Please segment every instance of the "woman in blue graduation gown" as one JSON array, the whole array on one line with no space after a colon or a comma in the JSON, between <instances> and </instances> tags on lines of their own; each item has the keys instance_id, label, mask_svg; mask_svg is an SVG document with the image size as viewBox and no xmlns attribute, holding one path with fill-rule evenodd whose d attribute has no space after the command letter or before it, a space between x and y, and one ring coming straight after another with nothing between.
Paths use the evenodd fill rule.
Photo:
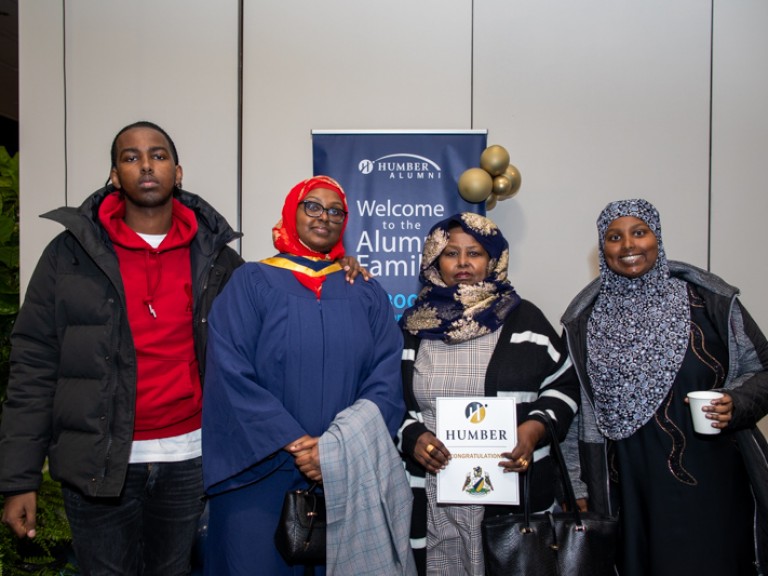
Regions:
<instances>
[{"instance_id":1,"label":"woman in blue graduation gown","mask_svg":"<svg viewBox=\"0 0 768 576\"><path fill-rule=\"evenodd\" d=\"M348 283L336 260L344 255L342 241L347 215L346 196L337 182L322 175L297 184L287 196L280 221L273 230L273 242L279 254L262 262L246 264L237 270L215 303L210 318L203 421L204 482L210 499L210 517L206 547L205 572L210 575L239 574L305 574L303 566L288 566L275 548L273 538L285 492L307 486L310 481L322 481L317 442L339 412L361 399L371 400L378 408L391 435L395 435L404 412L400 371L402 340L386 293L376 281ZM324 574L324 567L317 567L314 574Z\"/></svg>"}]
</instances>

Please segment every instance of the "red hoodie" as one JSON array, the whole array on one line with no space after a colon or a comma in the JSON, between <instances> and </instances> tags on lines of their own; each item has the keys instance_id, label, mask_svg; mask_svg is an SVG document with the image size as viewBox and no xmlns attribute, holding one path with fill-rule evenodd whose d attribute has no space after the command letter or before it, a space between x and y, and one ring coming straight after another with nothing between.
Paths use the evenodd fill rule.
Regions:
<instances>
[{"instance_id":1,"label":"red hoodie","mask_svg":"<svg viewBox=\"0 0 768 576\"><path fill-rule=\"evenodd\" d=\"M99 218L114 245L124 286L128 319L133 337L137 361L137 384L134 431L134 440L147 440L171 437L197 430L201 426L202 392L193 338L193 307L190 246L198 227L194 212L173 198L172 226L157 249L153 248L124 222L125 200L116 192L105 198L99 209Z\"/></svg>"}]
</instances>

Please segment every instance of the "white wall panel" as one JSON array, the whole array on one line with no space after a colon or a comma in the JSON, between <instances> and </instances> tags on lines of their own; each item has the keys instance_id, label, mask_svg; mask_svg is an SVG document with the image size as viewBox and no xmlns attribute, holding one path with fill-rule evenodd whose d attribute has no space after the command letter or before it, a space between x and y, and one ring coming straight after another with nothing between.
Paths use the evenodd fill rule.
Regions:
<instances>
[{"instance_id":1,"label":"white wall panel","mask_svg":"<svg viewBox=\"0 0 768 576\"><path fill-rule=\"evenodd\" d=\"M312 174L310 130L315 129L407 129L469 128L471 113L471 3L464 0L393 0L386 2L361 2L354 0L294 0L287 2L246 2L244 17L244 103L243 242L243 255L248 259L260 259L272 253L270 229L278 219L284 198L292 185Z\"/></svg>"},{"instance_id":2,"label":"white wall panel","mask_svg":"<svg viewBox=\"0 0 768 576\"><path fill-rule=\"evenodd\" d=\"M713 132L712 171L711 270L742 290L742 301L761 327L764 333L768 333L768 302L765 297L768 280L768 262L762 253L766 245L766 219L768 215L768 188L764 171L768 163L768 38L764 32L768 21L768 4L759 0L716 1L714 15ZM768 417L759 424L768 435Z\"/></svg>"},{"instance_id":3,"label":"white wall panel","mask_svg":"<svg viewBox=\"0 0 768 576\"><path fill-rule=\"evenodd\" d=\"M503 229L511 244L510 277L522 295L538 304L556 326L567 304L586 283L597 275L597 247L596 218L608 201L641 196L656 204L661 213L668 256L706 266L707 231L710 5L699 0L626 2L610 0L515 0L475 2L474 128L489 128L489 142L505 146L522 175L522 188L516 197L500 203L489 214Z\"/></svg>"},{"instance_id":4,"label":"white wall panel","mask_svg":"<svg viewBox=\"0 0 768 576\"><path fill-rule=\"evenodd\" d=\"M742 300L764 331L768 334L768 301L765 296L768 285L768 260L763 253L766 246L766 231L768 215L768 180L765 175L768 164L768 36L765 31L768 24L768 3L760 0L736 0L715 3L714 51L712 197L712 270L742 290Z\"/></svg>"},{"instance_id":5,"label":"white wall panel","mask_svg":"<svg viewBox=\"0 0 768 576\"><path fill-rule=\"evenodd\" d=\"M20 235L21 289L23 294L38 258L48 241L62 228L58 225L39 218L39 215L65 202L64 120L64 94L62 44L62 8L60 0L29 0L19 3L19 105L20 127Z\"/></svg>"},{"instance_id":6,"label":"white wall panel","mask_svg":"<svg viewBox=\"0 0 768 576\"><path fill-rule=\"evenodd\" d=\"M135 0L128 2L117 0L68 0L66 4L67 126L68 203L75 206L106 181L110 168L109 149L116 132L124 126L138 120L150 120L162 126L175 140L184 172L184 187L205 197L235 225L237 209L237 140L238 4L236 0L220 0L214 3L203 0Z\"/></svg>"}]
</instances>

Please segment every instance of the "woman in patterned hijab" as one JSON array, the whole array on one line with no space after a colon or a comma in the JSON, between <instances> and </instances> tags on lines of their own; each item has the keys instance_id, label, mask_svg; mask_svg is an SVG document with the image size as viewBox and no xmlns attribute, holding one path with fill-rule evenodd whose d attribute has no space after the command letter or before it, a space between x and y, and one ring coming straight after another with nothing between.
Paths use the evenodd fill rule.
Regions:
<instances>
[{"instance_id":1,"label":"woman in patterned hijab","mask_svg":"<svg viewBox=\"0 0 768 576\"><path fill-rule=\"evenodd\" d=\"M589 508L602 513L620 514L623 542L618 569L621 576L670 576L682 574L731 575L755 575L755 561L765 569L768 558L768 535L761 526L767 526L768 504L764 488L768 483L767 446L755 424L768 410L768 342L736 298L739 291L711 273L666 257L658 210L644 199L610 202L597 219L600 277L578 294L563 317L569 350L578 374L583 375L579 434L581 495L588 496ZM712 434L695 433L686 396L688 392L715 389L723 395L703 408L712 424ZM712 553L702 554L700 548L717 539Z\"/></svg>"},{"instance_id":2,"label":"woman in patterned hijab","mask_svg":"<svg viewBox=\"0 0 768 576\"><path fill-rule=\"evenodd\" d=\"M447 465L452 453L435 434L436 398L448 396L510 396L516 398L517 442L501 454L501 461L481 470L472 468L473 477L487 477L489 487L502 482L504 472L526 473L531 462L536 461L532 474L531 506L535 511L551 508L555 502L553 469L547 452L536 449L545 442L545 414L551 417L560 435L564 437L577 408L578 386L561 339L540 310L533 303L520 299L507 278L508 244L493 221L473 213L459 213L434 225L424 244L420 277L423 287L415 304L400 319L406 337L403 358L403 384L408 414L400 430L401 444L415 497L411 539L422 572L445 575L483 575L485 571L480 525L485 516L516 511L513 506L436 505L436 474ZM456 461L457 468L467 463Z\"/></svg>"},{"instance_id":3,"label":"woman in patterned hijab","mask_svg":"<svg viewBox=\"0 0 768 576\"><path fill-rule=\"evenodd\" d=\"M613 440L626 438L650 420L668 393L681 365L688 345L690 312L686 282L677 278L671 278L661 235L661 225L658 211L644 199L611 203L601 214L597 223L600 247L601 290L589 321L587 332L588 372L596 398L596 416L601 432ZM665 357L662 364L652 363L643 359ZM626 236L631 236L632 248L625 248ZM631 226L624 235L621 226L625 221ZM617 353L626 361L616 363ZM620 381L625 386L615 386Z\"/></svg>"},{"instance_id":4,"label":"woman in patterned hijab","mask_svg":"<svg viewBox=\"0 0 768 576\"><path fill-rule=\"evenodd\" d=\"M507 278L509 254L508 244L498 228L491 220L473 213L462 213L450 217L434 225L427 236L423 250L420 277L423 287L415 304L402 315L401 324L406 331L421 338L442 340L447 343L461 342L492 332L502 325L506 317L519 304L520 299ZM440 265L441 257L449 242L451 229L462 231L473 238L488 253L487 265L481 272L481 282L446 282Z\"/></svg>"}]
</instances>

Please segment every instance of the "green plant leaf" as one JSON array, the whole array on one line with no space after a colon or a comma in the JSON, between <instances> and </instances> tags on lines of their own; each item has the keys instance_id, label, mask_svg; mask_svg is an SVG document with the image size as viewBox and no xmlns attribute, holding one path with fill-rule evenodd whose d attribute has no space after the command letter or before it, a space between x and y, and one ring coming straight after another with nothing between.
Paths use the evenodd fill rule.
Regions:
<instances>
[{"instance_id":1,"label":"green plant leaf","mask_svg":"<svg viewBox=\"0 0 768 576\"><path fill-rule=\"evenodd\" d=\"M0 146L0 403L6 396L9 365L7 361L10 355L10 335L19 307L19 235L18 231L19 215L19 157L18 153L11 157L4 146ZM7 551L4 545L3 536L8 531L0 529L0 576L12 573L4 569Z\"/></svg>"}]
</instances>

